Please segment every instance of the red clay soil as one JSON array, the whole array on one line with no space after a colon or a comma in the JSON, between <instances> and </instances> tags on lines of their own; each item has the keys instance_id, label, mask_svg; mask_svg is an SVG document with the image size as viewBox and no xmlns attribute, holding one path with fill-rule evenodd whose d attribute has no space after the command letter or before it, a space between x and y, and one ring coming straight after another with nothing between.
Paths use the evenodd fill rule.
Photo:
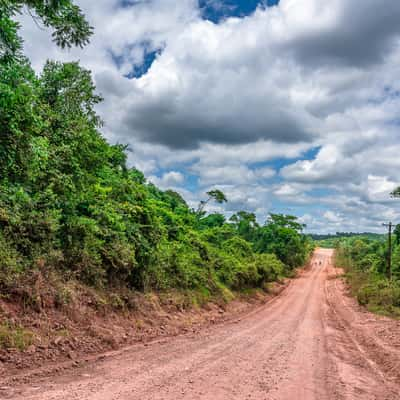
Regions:
<instances>
[{"instance_id":1,"label":"red clay soil","mask_svg":"<svg viewBox=\"0 0 400 400\"><path fill-rule=\"evenodd\" d=\"M278 296L265 305L238 320L225 323L182 336L160 340L149 344L138 344L120 351L106 354L95 361L65 372L27 378L25 383L13 383L10 379L1 381L0 398L32 400L166 400L185 399L229 400L234 399L272 400L345 399L381 400L400 399L400 323L387 318L375 316L363 310L348 296L344 285L332 263L332 250L316 250L311 268L305 271Z\"/></svg>"},{"instance_id":2,"label":"red clay soil","mask_svg":"<svg viewBox=\"0 0 400 400\"><path fill-rule=\"evenodd\" d=\"M278 294L288 285L289 279L283 281L271 283L268 288L268 293L257 291L247 293L235 293L235 298L227 303L221 296L199 306L193 304L194 294L175 291L159 293L148 293L128 292L130 297L125 297L125 307L116 308L108 303L114 294L100 301L97 292L82 286L74 287L73 301L62 307L55 307L51 293L55 285L50 282L40 286L39 291L46 304L41 308L25 307L20 298L4 300L0 296L0 329L12 321L13 326L21 327L29 336L24 349L0 346L0 381L8 377L29 379L29 375L44 375L55 369L61 371L95 359L106 351L121 349L138 342L143 343L163 338L197 332L207 326L223 323L246 314L250 311L265 303ZM12 327L10 332L17 332Z\"/></svg>"}]
</instances>

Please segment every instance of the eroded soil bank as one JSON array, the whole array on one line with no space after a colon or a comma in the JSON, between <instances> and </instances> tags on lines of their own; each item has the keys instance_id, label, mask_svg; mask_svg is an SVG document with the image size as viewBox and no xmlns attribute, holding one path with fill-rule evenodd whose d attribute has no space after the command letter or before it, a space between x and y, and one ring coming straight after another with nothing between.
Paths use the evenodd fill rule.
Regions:
<instances>
[{"instance_id":1,"label":"eroded soil bank","mask_svg":"<svg viewBox=\"0 0 400 400\"><path fill-rule=\"evenodd\" d=\"M119 296L117 305L112 305L109 301L115 301L115 295L101 297L99 293L84 287L75 287L70 291L74 293L74 300L61 307L46 303L38 310L20 300L0 299L0 379L30 374L41 375L53 370L58 371L73 368L102 356L104 352L119 349L137 343L146 343L156 340L197 332L201 329L239 317L261 306L280 293L287 286L289 279L278 283L270 283L268 293L260 290L255 290L248 293L236 293L234 299L215 298L209 301L198 302L195 296L200 294L174 291L163 293L129 293L129 306L126 307L128 300L124 299L125 308L117 306L121 301ZM52 283L42 284L40 290L43 299L51 299L55 296L46 296L47 291L53 290ZM2 340L9 344L6 349L1 347ZM15 341L15 347L9 345Z\"/></svg>"}]
</instances>

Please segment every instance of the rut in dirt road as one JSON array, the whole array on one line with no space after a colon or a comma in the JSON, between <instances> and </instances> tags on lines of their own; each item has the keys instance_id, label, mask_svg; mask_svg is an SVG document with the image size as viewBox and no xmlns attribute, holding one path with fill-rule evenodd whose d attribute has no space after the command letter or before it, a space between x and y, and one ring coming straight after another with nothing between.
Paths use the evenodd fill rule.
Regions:
<instances>
[{"instance_id":1,"label":"rut in dirt road","mask_svg":"<svg viewBox=\"0 0 400 400\"><path fill-rule=\"evenodd\" d=\"M29 400L121 400L230 399L280 400L337 399L400 399L400 348L392 345L389 339L380 337L376 332L386 327L390 331L400 332L400 327L397 322L362 312L352 299L344 295L343 284L332 265L332 250L316 250L310 269L301 273L281 295L262 308L238 321L214 327L197 334L173 338L148 346L138 345L82 369L78 369L63 376L44 378L28 386L12 389L8 394L9 398Z\"/></svg>"}]
</instances>

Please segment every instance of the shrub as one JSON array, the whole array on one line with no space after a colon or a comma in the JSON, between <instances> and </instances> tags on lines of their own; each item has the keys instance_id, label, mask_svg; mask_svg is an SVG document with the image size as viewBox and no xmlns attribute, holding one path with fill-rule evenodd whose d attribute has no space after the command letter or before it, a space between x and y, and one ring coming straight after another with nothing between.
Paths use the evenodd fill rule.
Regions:
<instances>
[{"instance_id":1,"label":"shrub","mask_svg":"<svg viewBox=\"0 0 400 400\"><path fill-rule=\"evenodd\" d=\"M273 254L269 254L265 253L263 254L257 254L255 257L255 262L257 270L259 276L259 280L258 285L262 286L266 282L272 282L277 280L283 277L285 272L285 265Z\"/></svg>"},{"instance_id":2,"label":"shrub","mask_svg":"<svg viewBox=\"0 0 400 400\"><path fill-rule=\"evenodd\" d=\"M0 348L8 349L15 348L21 351L24 350L33 343L33 333L23 328L18 326L14 326L6 321L0 324Z\"/></svg>"}]
</instances>

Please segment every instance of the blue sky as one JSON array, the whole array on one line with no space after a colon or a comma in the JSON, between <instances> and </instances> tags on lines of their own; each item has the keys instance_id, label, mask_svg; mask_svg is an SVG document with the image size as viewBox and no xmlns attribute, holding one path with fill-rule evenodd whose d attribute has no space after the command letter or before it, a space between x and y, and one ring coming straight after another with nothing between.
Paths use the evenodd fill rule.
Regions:
<instances>
[{"instance_id":1,"label":"blue sky","mask_svg":"<svg viewBox=\"0 0 400 400\"><path fill-rule=\"evenodd\" d=\"M273 6L279 3L279 0L268 0L264 1L252 0L199 0L199 5L203 13L203 17L217 23L229 17L243 17L252 14L258 6Z\"/></svg>"},{"instance_id":2,"label":"blue sky","mask_svg":"<svg viewBox=\"0 0 400 400\"><path fill-rule=\"evenodd\" d=\"M382 231L381 222L400 222L400 202L390 198L390 193L400 182L400 136L399 132L400 90L400 1L388 0L378 7L376 0L282 0L278 1L232 0L77 0L96 30L89 47L63 52L52 43L47 32L37 27L28 15L21 16L26 51L38 73L47 58L67 61L78 60L91 71L98 90L106 100L97 109L105 123L102 133L108 140L129 145L129 163L143 171L148 179L163 188L179 191L191 206L195 206L207 190L218 187L226 193L229 202L224 207L210 204L208 211L230 214L242 209L254 212L262 222L270 212L294 213L314 232L359 231Z\"/></svg>"}]
</instances>

